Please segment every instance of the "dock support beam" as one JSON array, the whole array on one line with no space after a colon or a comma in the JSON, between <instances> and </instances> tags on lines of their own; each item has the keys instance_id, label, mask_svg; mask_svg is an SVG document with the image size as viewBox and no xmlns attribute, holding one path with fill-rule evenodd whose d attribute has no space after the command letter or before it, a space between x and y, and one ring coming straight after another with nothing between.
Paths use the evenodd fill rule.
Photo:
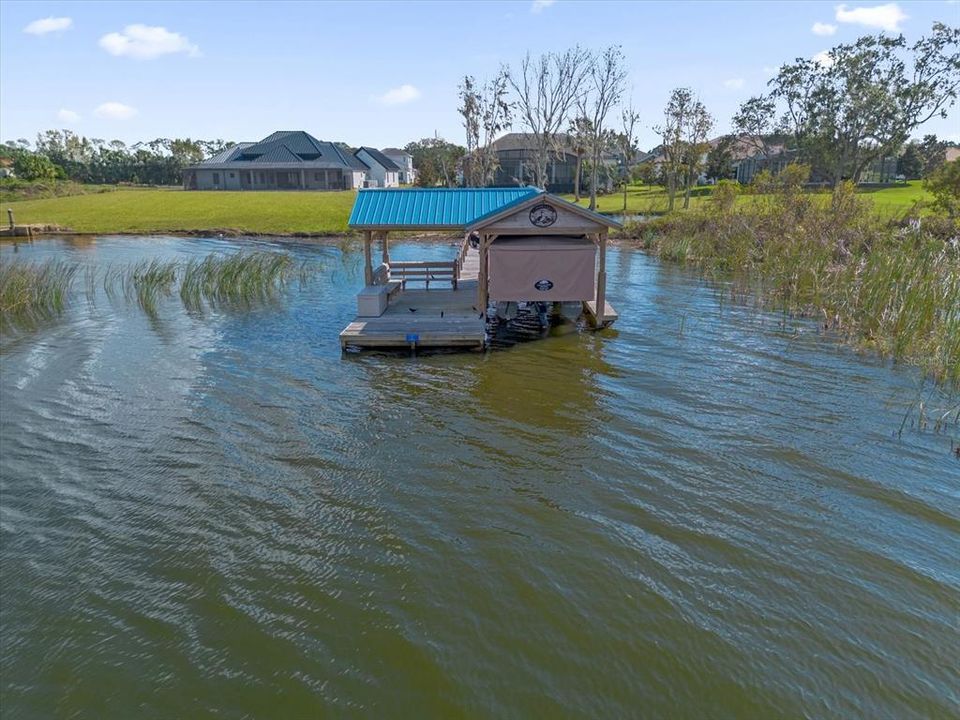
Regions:
<instances>
[{"instance_id":1,"label":"dock support beam","mask_svg":"<svg viewBox=\"0 0 960 720\"><path fill-rule=\"evenodd\" d=\"M373 274L371 250L372 240L372 231L364 231L364 270L365 286L373 286Z\"/></svg>"},{"instance_id":2,"label":"dock support beam","mask_svg":"<svg viewBox=\"0 0 960 720\"><path fill-rule=\"evenodd\" d=\"M488 294L489 276L489 246L497 236L483 234L480 239L479 252L478 293L478 309L485 314L489 300Z\"/></svg>"},{"instance_id":3,"label":"dock support beam","mask_svg":"<svg viewBox=\"0 0 960 720\"><path fill-rule=\"evenodd\" d=\"M596 322L598 327L603 326L605 315L606 255L607 232L603 231L598 235L599 255L596 290Z\"/></svg>"}]
</instances>

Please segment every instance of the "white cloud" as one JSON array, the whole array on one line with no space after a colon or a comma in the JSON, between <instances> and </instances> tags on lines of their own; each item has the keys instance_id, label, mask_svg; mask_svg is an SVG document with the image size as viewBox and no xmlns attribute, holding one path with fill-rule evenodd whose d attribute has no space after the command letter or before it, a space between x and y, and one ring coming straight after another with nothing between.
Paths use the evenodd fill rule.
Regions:
<instances>
[{"instance_id":1,"label":"white cloud","mask_svg":"<svg viewBox=\"0 0 960 720\"><path fill-rule=\"evenodd\" d=\"M404 84L389 90L381 96L375 97L373 99L383 105L398 105L407 103L415 100L421 97L421 92L414 86L410 84Z\"/></svg>"},{"instance_id":2,"label":"white cloud","mask_svg":"<svg viewBox=\"0 0 960 720\"><path fill-rule=\"evenodd\" d=\"M743 88L745 84L745 80L742 78L733 78L724 81L723 85L729 89L739 89Z\"/></svg>"},{"instance_id":3,"label":"white cloud","mask_svg":"<svg viewBox=\"0 0 960 720\"><path fill-rule=\"evenodd\" d=\"M121 33L114 32L100 37L99 46L111 54L117 56L125 56L137 59L152 59L166 54L185 53L192 57L200 55L199 48L178 32L169 32L165 27L134 24L125 27Z\"/></svg>"},{"instance_id":4,"label":"white cloud","mask_svg":"<svg viewBox=\"0 0 960 720\"><path fill-rule=\"evenodd\" d=\"M815 54L811 59L817 64L824 68L829 68L833 66L834 60L829 50L824 50Z\"/></svg>"},{"instance_id":5,"label":"white cloud","mask_svg":"<svg viewBox=\"0 0 960 720\"><path fill-rule=\"evenodd\" d=\"M837 30L837 26L832 24L819 22L815 22L811 29L813 33L819 36L830 36L835 34Z\"/></svg>"},{"instance_id":6,"label":"white cloud","mask_svg":"<svg viewBox=\"0 0 960 720\"><path fill-rule=\"evenodd\" d=\"M65 123L76 123L82 118L77 112L67 109L60 109L57 114L58 120Z\"/></svg>"},{"instance_id":7,"label":"white cloud","mask_svg":"<svg viewBox=\"0 0 960 720\"><path fill-rule=\"evenodd\" d=\"M23 30L27 34L42 35L53 32L60 32L66 30L72 26L72 19L68 17L48 17L30 22Z\"/></svg>"},{"instance_id":8,"label":"white cloud","mask_svg":"<svg viewBox=\"0 0 960 720\"><path fill-rule=\"evenodd\" d=\"M849 9L843 4L836 6L835 18L837 22L857 24L872 28L877 28L891 32L899 32L901 23L909 18L895 2L871 7L861 7Z\"/></svg>"},{"instance_id":9,"label":"white cloud","mask_svg":"<svg viewBox=\"0 0 960 720\"><path fill-rule=\"evenodd\" d=\"M98 106L93 112L98 118L116 120L125 120L134 117L138 111L132 107L116 101L109 101Z\"/></svg>"},{"instance_id":10,"label":"white cloud","mask_svg":"<svg viewBox=\"0 0 960 720\"><path fill-rule=\"evenodd\" d=\"M534 14L538 14L547 8L555 4L556 0L533 0L530 8L530 12Z\"/></svg>"}]
</instances>

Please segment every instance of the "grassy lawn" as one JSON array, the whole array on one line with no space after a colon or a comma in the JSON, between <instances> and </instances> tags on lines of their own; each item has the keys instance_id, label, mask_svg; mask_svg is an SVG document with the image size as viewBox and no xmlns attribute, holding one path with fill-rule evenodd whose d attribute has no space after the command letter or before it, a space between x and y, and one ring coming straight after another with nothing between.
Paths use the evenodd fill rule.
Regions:
<instances>
[{"instance_id":1,"label":"grassy lawn","mask_svg":"<svg viewBox=\"0 0 960 720\"><path fill-rule=\"evenodd\" d=\"M862 188L857 193L872 202L876 210L883 214L896 214L909 210L916 201L928 201L933 198L923 187L921 181L913 181L900 186L885 188ZM628 188L627 197L627 214L658 215L666 212L669 205L664 187L635 185ZM598 211L606 213L621 213L623 209L623 192L598 197ZM690 207L695 208L707 202L712 192L712 187L707 186L693 189ZM683 196L678 194L675 203L675 208L682 208ZM738 197L738 202L749 202L751 196L745 194ZM580 201L581 206L589 205L589 197ZM573 195L564 195L565 199L572 201ZM829 197L828 193L824 192L823 197Z\"/></svg>"},{"instance_id":2,"label":"grassy lawn","mask_svg":"<svg viewBox=\"0 0 960 720\"><path fill-rule=\"evenodd\" d=\"M265 234L341 234L347 232L347 222L356 194L352 192L329 192L185 191L175 188L160 189L127 187L108 191L98 188L93 193L24 200L8 193L0 193L0 207L13 209L17 224L48 224L88 233L148 233L202 231L230 231ZM859 191L884 216L908 211L915 201L931 198L918 181L901 186L880 189L868 188ZM632 186L628 189L627 206L629 214L658 215L666 212L667 200L664 188L657 186ZM611 213L621 213L623 199L621 193L598 197L599 211ZM694 191L690 206L697 207L709 201L712 188L703 186ZM750 202L753 196L743 195L737 202ZM678 197L676 207L682 207L682 197ZM581 205L586 206L589 199L581 199Z\"/></svg>"},{"instance_id":3,"label":"grassy lawn","mask_svg":"<svg viewBox=\"0 0 960 720\"><path fill-rule=\"evenodd\" d=\"M9 202L7 197L0 197L3 209L12 208L17 224L54 224L80 232L100 233L123 232L169 232L203 230L230 230L242 232L273 234L300 233L337 234L347 231L347 221L355 198L356 192L329 192L185 191L177 189L144 189L128 188L112 192Z\"/></svg>"}]
</instances>

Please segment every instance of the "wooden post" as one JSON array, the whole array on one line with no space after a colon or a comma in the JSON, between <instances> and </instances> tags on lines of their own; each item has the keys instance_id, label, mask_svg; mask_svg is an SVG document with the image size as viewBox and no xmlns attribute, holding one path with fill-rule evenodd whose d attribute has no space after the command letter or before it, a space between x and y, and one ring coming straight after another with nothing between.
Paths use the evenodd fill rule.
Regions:
<instances>
[{"instance_id":1,"label":"wooden post","mask_svg":"<svg viewBox=\"0 0 960 720\"><path fill-rule=\"evenodd\" d=\"M605 263L607 236L607 232L604 231L599 234L598 240L599 248L599 258L596 289L596 322L598 328L603 325L605 314L605 292L606 276Z\"/></svg>"},{"instance_id":2,"label":"wooden post","mask_svg":"<svg viewBox=\"0 0 960 720\"><path fill-rule=\"evenodd\" d=\"M381 235L382 261L385 264L389 265L390 261L389 251L388 244L388 231L383 231Z\"/></svg>"},{"instance_id":3,"label":"wooden post","mask_svg":"<svg viewBox=\"0 0 960 720\"><path fill-rule=\"evenodd\" d=\"M371 252L372 236L372 231L364 231L364 263L365 261L364 272L365 282L366 286L373 286L373 273Z\"/></svg>"},{"instance_id":4,"label":"wooden post","mask_svg":"<svg viewBox=\"0 0 960 720\"><path fill-rule=\"evenodd\" d=\"M478 291L478 310L486 315L488 301L488 270L487 263L489 236L483 234L480 239L479 252Z\"/></svg>"},{"instance_id":5,"label":"wooden post","mask_svg":"<svg viewBox=\"0 0 960 720\"><path fill-rule=\"evenodd\" d=\"M9 227L12 231L15 227L14 214L12 208L8 208L7 211L8 215Z\"/></svg>"}]
</instances>

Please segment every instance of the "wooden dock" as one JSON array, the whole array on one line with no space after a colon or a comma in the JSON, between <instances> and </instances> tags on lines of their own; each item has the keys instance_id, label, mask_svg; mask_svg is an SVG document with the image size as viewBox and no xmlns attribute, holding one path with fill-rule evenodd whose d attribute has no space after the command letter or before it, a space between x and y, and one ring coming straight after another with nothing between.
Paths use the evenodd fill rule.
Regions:
<instances>
[{"instance_id":1,"label":"wooden dock","mask_svg":"<svg viewBox=\"0 0 960 720\"><path fill-rule=\"evenodd\" d=\"M597 303L594 301L584 301L584 311L594 328L600 328L605 327L615 322L619 317L617 312L609 302L604 302L604 312L602 316L598 316L596 309Z\"/></svg>"},{"instance_id":2,"label":"wooden dock","mask_svg":"<svg viewBox=\"0 0 960 720\"><path fill-rule=\"evenodd\" d=\"M477 305L479 260L478 252L471 248L463 255L456 289L433 286L429 289L408 289L401 292L389 303L385 312L380 317L357 317L339 334L341 347L417 348L440 347L481 348L485 345L486 324L483 312Z\"/></svg>"}]
</instances>

